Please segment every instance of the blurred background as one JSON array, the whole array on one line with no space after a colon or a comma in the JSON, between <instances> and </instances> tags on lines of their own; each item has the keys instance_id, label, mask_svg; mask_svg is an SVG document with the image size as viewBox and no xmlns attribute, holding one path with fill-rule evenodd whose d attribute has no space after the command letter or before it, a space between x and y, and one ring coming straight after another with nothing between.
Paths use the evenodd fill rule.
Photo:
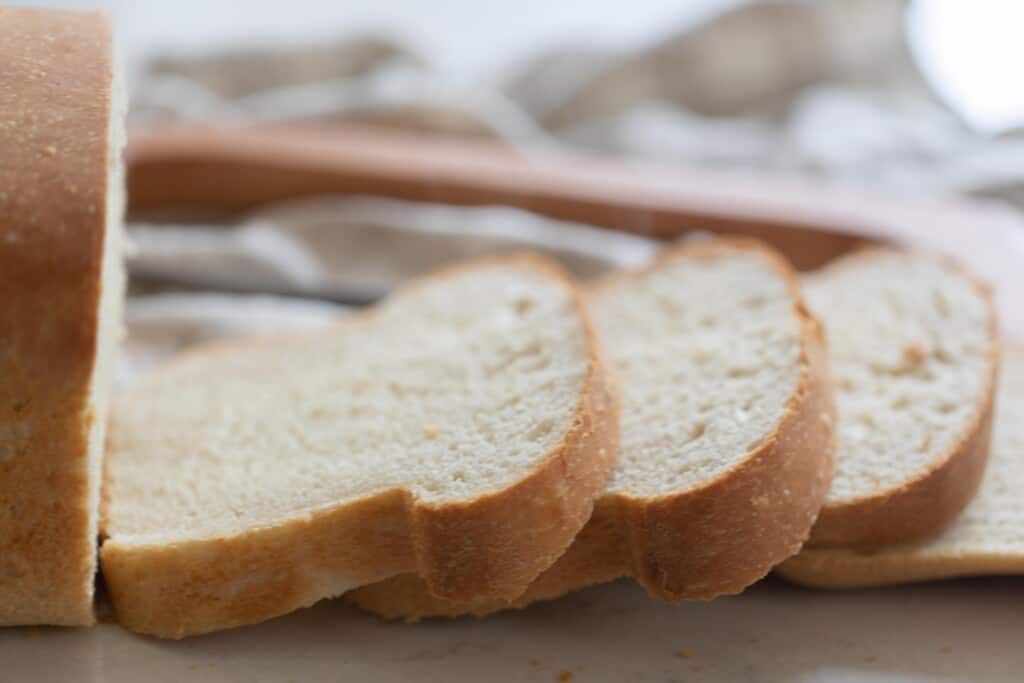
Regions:
<instances>
[{"instance_id":1,"label":"blurred background","mask_svg":"<svg viewBox=\"0 0 1024 683\"><path fill-rule=\"evenodd\" d=\"M1024 7L1012 0L957 2L926 0L851 0L742 2L737 0L542 2L477 3L468 0L355 2L240 0L157 2L66 0L17 4L107 9L114 16L129 70L135 122L175 118L326 118L523 142L571 144L614 153L692 163L828 175L908 190L1013 193L1024 148L1015 132L1024 120L1024 91L1014 81L1024 50L1015 33L1024 20Z\"/></svg>"},{"instance_id":2,"label":"blurred background","mask_svg":"<svg viewBox=\"0 0 1024 683\"><path fill-rule=\"evenodd\" d=\"M680 228L623 218L624 233L595 230L575 215L543 216L530 199L516 207L454 205L443 183L430 203L368 192L301 192L238 212L174 212L165 200L159 211L133 211L129 353L140 367L185 344L225 334L323 322L348 305L372 301L402 280L454 258L525 246L551 251L581 277L646 260L658 239L692 234L714 211L770 212L782 222L808 218L865 225L874 237L892 236L959 254L1000 281L1018 271L1024 242L1018 210L1024 207L1024 94L1016 67L1024 62L1024 44L1015 33L1024 23L1024 3L1007 1L877 0L773 1L667 0L483 3L466 0L343 2L289 0L138 2L134 0L21 4L106 8L115 19L128 75L132 139L188 123L238 126L301 123L355 130L368 149L395 134L467 145L482 153L551 154L601 160L606 186L639 176L635 164L690 173L658 176L662 188L678 187L682 197L717 196L714 210L703 207ZM609 205L638 205L623 182L622 196L607 193ZM460 157L459 146L419 149L419 154ZM170 175L163 183L167 200L184 179Z\"/></svg>"}]
</instances>

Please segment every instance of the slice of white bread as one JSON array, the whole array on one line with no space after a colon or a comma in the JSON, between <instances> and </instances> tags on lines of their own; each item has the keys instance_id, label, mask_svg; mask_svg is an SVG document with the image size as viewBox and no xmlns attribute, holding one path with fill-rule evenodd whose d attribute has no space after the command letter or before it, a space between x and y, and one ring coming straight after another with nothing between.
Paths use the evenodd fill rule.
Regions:
<instances>
[{"instance_id":1,"label":"slice of white bread","mask_svg":"<svg viewBox=\"0 0 1024 683\"><path fill-rule=\"evenodd\" d=\"M211 347L187 355L143 379L115 401L108 460L102 568L118 621L134 630L171 638L257 622L402 572L419 571L435 592L457 598L515 598L562 554L586 522L613 466L618 446L618 399L606 376L581 291L555 266L543 259L524 256L470 263L443 271L324 332Z\"/></svg>"},{"instance_id":2,"label":"slice of white bread","mask_svg":"<svg viewBox=\"0 0 1024 683\"><path fill-rule=\"evenodd\" d=\"M0 8L0 625L23 624L83 625L92 623L101 463L113 353L119 336L123 280L120 249L123 206L122 162L124 103L113 58L110 27L102 14Z\"/></svg>"},{"instance_id":3,"label":"slice of white bread","mask_svg":"<svg viewBox=\"0 0 1024 683\"><path fill-rule=\"evenodd\" d=\"M808 549L781 565L777 571L788 580L808 586L826 588L847 588L893 584L973 575L1014 574L1024 575L1024 508L1020 491L1024 486L1024 347L1011 347L1004 350L989 464L978 494L953 523L937 536L920 542L890 546L870 552L839 548Z\"/></svg>"},{"instance_id":4,"label":"slice of white bread","mask_svg":"<svg viewBox=\"0 0 1024 683\"><path fill-rule=\"evenodd\" d=\"M801 547L824 499L833 470L835 410L821 326L807 314L794 272L777 254L750 241L718 241L673 248L646 269L611 276L592 287L591 300L597 326L623 390L622 445L619 461L593 516L566 554L516 601L455 602L433 597L422 580L410 574L351 592L347 597L353 604L391 619L481 613L560 596L573 589L632 575L650 594L666 600L706 599L743 590Z\"/></svg>"},{"instance_id":5,"label":"slice of white bread","mask_svg":"<svg viewBox=\"0 0 1024 683\"><path fill-rule=\"evenodd\" d=\"M989 290L951 263L930 256L883 249L869 249L845 257L804 278L809 307L822 318L828 332L839 413L839 448L835 476L826 503L813 530L810 545L827 546L865 546L905 542L935 534L950 522L977 493L988 453L999 346L996 314Z\"/></svg>"}]
</instances>

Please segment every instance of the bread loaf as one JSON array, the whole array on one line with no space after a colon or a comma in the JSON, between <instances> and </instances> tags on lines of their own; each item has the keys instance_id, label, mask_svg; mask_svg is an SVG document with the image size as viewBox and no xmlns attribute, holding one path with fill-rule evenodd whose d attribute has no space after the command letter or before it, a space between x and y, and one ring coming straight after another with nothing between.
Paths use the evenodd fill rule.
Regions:
<instances>
[{"instance_id":1,"label":"bread loaf","mask_svg":"<svg viewBox=\"0 0 1024 683\"><path fill-rule=\"evenodd\" d=\"M0 625L25 624L83 625L92 623L101 464L113 352L118 338L123 284L120 247L123 206L122 161L124 102L113 58L110 27L101 14L0 8L0 477Z\"/></svg>"}]
</instances>

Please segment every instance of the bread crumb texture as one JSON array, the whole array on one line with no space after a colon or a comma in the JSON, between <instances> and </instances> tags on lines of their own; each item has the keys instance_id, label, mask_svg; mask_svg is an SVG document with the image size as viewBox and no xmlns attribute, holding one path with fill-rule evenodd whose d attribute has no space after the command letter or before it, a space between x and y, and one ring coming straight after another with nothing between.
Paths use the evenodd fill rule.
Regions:
<instances>
[{"instance_id":1,"label":"bread crumb texture","mask_svg":"<svg viewBox=\"0 0 1024 683\"><path fill-rule=\"evenodd\" d=\"M852 500L901 486L952 449L981 403L986 386L990 340L989 309L976 284L959 272L934 258L877 250L805 277L805 291L810 306L826 325L837 392L839 420L839 452L829 502Z\"/></svg>"},{"instance_id":2,"label":"bread crumb texture","mask_svg":"<svg viewBox=\"0 0 1024 683\"><path fill-rule=\"evenodd\" d=\"M507 487L535 468L558 444L572 424L589 363L586 334L570 288L543 271L504 265L456 272L416 286L361 319L341 323L337 330L303 337L199 353L158 371L119 399L112 431L107 533L121 541L203 537L265 525L388 489L407 488L420 500L438 502L467 499Z\"/></svg>"},{"instance_id":3,"label":"bread crumb texture","mask_svg":"<svg viewBox=\"0 0 1024 683\"><path fill-rule=\"evenodd\" d=\"M613 286L601 289L594 299L594 316L608 355L622 381L622 442L619 462L606 489L640 497L684 491L713 480L758 447L764 437L772 432L799 380L800 322L785 282L760 253L729 250L716 257L679 259L638 278L620 280Z\"/></svg>"}]
</instances>

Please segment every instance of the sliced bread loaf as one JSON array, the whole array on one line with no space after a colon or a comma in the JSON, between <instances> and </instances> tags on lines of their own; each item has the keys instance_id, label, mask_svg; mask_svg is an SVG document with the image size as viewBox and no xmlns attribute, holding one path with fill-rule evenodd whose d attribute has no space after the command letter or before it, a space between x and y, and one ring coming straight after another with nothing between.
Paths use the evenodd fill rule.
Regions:
<instances>
[{"instance_id":1,"label":"sliced bread loaf","mask_svg":"<svg viewBox=\"0 0 1024 683\"><path fill-rule=\"evenodd\" d=\"M21 624L83 625L92 623L101 463L113 353L118 338L123 287L120 246L123 187L122 162L124 104L113 59L110 28L101 14L0 8L0 625Z\"/></svg>"},{"instance_id":2,"label":"sliced bread loaf","mask_svg":"<svg viewBox=\"0 0 1024 683\"><path fill-rule=\"evenodd\" d=\"M976 493L987 459L998 357L997 319L989 291L955 266L928 256L874 248L847 256L804 279L810 308L821 317L827 328L840 417L836 473L827 501L812 532L811 545L858 546L897 543L937 533L959 513Z\"/></svg>"},{"instance_id":3,"label":"sliced bread loaf","mask_svg":"<svg viewBox=\"0 0 1024 683\"><path fill-rule=\"evenodd\" d=\"M148 376L116 400L111 432L101 564L118 620L133 630L171 638L260 621L402 572L419 572L435 593L461 599L516 597L565 550L587 519L613 465L618 445L618 399L608 383L581 293L558 269L544 260L524 256L464 265L439 273L326 331L199 350Z\"/></svg>"},{"instance_id":4,"label":"sliced bread loaf","mask_svg":"<svg viewBox=\"0 0 1024 683\"><path fill-rule=\"evenodd\" d=\"M871 552L840 548L807 549L781 565L777 571L786 579L809 586L827 588L847 588L901 583L973 575L1006 574L1024 574L1024 507L1021 503L1021 491L1024 486L1024 346L1005 350L1003 359L990 458L980 490L960 516L937 536L920 542L890 546Z\"/></svg>"},{"instance_id":5,"label":"sliced bread loaf","mask_svg":"<svg viewBox=\"0 0 1024 683\"><path fill-rule=\"evenodd\" d=\"M795 273L777 254L751 241L719 241L673 248L646 269L610 277L592 287L591 300L597 326L623 390L622 447L618 463L592 518L565 555L513 603L497 601L455 602L432 596L422 579L409 574L351 592L348 597L355 605L387 617L417 618L436 615L479 614L559 596L572 590L625 576L635 577L652 595L668 600L706 599L743 590L801 547L824 499L833 468L835 412L822 329L805 311Z\"/></svg>"}]
</instances>

